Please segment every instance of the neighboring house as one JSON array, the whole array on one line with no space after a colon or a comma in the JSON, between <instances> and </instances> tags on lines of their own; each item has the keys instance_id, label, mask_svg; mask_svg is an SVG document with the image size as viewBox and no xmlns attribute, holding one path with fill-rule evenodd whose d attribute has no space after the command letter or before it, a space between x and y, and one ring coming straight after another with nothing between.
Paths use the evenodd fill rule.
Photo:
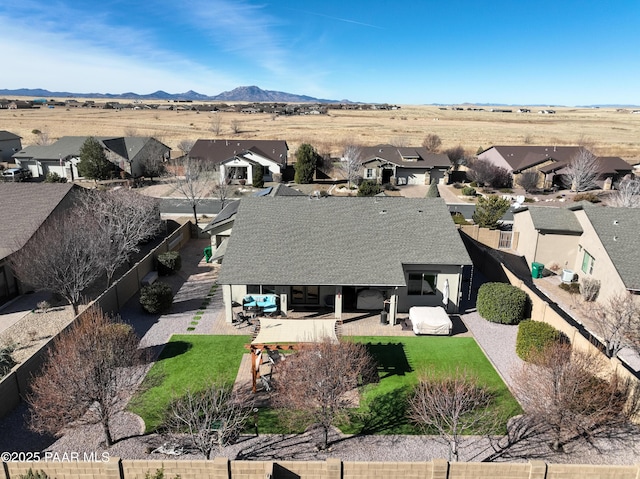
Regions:
<instances>
[{"instance_id":1,"label":"neighboring house","mask_svg":"<svg viewBox=\"0 0 640 479\"><path fill-rule=\"evenodd\" d=\"M581 278L592 278L600 281L600 292L597 300L605 300L613 295L626 290L640 295L640 251L638 247L638 233L640 229L640 208L620 208L597 206L586 203L581 203L565 209L558 208L532 207L515 212L513 229L520 232L518 251L523 254L529 263L536 261L550 267L549 261L573 272Z\"/></svg>"},{"instance_id":2,"label":"neighboring house","mask_svg":"<svg viewBox=\"0 0 640 479\"><path fill-rule=\"evenodd\" d=\"M211 243L213 254L210 261L215 261L221 263L225 253L227 245L227 241L232 231L233 225L240 201L240 200L229 202L220 212L203 230L211 235ZM282 184L278 184L274 186L266 188L252 195L256 197L295 196L307 196L299 191Z\"/></svg>"},{"instance_id":3,"label":"neighboring house","mask_svg":"<svg viewBox=\"0 0 640 479\"><path fill-rule=\"evenodd\" d=\"M236 183L243 181L251 183L253 179L253 168L259 164L263 167L264 181L274 181L274 175L282 175L287 166L288 158L288 146L285 140L211 140L199 139L188 153L189 158L204 160L211 163L220 170L221 177L226 178Z\"/></svg>"},{"instance_id":4,"label":"neighboring house","mask_svg":"<svg viewBox=\"0 0 640 479\"><path fill-rule=\"evenodd\" d=\"M411 306L442 306L445 289L450 291L446 308L452 312L457 312L461 295L463 266L471 266L471 261L444 201L438 198L421 199L396 197L354 198L339 197L313 198L291 197L244 198L239 204L218 282L223 285L226 320L232 322L232 304L241 303L245 294L279 294L281 310L332 307L338 320L344 311L357 310L357 298L376 293L380 298L374 309L384 309L383 298L388 301L390 323L394 324L397 312L407 312Z\"/></svg>"},{"instance_id":5,"label":"neighboring house","mask_svg":"<svg viewBox=\"0 0 640 479\"><path fill-rule=\"evenodd\" d=\"M578 146L493 146L478 154L478 160L486 160L497 166L504 168L512 174L516 183L519 175L528 172L540 172L539 188L550 188L554 186L564 187L566 179L564 176L566 168L584 147ZM632 171L632 167L620 157L599 157L600 173L596 181L600 187L605 186L605 181L609 185Z\"/></svg>"},{"instance_id":6,"label":"neighboring house","mask_svg":"<svg viewBox=\"0 0 640 479\"><path fill-rule=\"evenodd\" d=\"M29 146L14 154L13 158L17 165L30 169L34 178L46 177L49 172L55 173L72 181L79 177L77 166L80 160L80 149L88 137L82 136L67 136L62 138L50 145L41 145ZM170 148L153 138L149 137L94 137L102 146L108 159L121 170L134 177L144 176L144 162L148 159L157 158L161 160L169 157Z\"/></svg>"},{"instance_id":7,"label":"neighboring house","mask_svg":"<svg viewBox=\"0 0 640 479\"><path fill-rule=\"evenodd\" d=\"M24 292L19 282L13 273L9 264L10 255L21 249L39 228L55 214L71 206L73 197L73 192L80 188L71 184L21 183L0 183L0 204L4 206L0 210L0 304Z\"/></svg>"},{"instance_id":8,"label":"neighboring house","mask_svg":"<svg viewBox=\"0 0 640 479\"><path fill-rule=\"evenodd\" d=\"M12 133L7 131L1 130L0 133L0 162L4 162L13 163L12 156L18 151L22 149L21 141L21 137Z\"/></svg>"},{"instance_id":9,"label":"neighboring house","mask_svg":"<svg viewBox=\"0 0 640 479\"><path fill-rule=\"evenodd\" d=\"M373 180L380 184L392 183L399 185L428 185L433 181L440 183L446 183L447 174L451 167L450 161L447 155L443 154L430 153L424 147L397 147L390 145L378 145L373 147L362 147L362 178L366 180Z\"/></svg>"}]
</instances>

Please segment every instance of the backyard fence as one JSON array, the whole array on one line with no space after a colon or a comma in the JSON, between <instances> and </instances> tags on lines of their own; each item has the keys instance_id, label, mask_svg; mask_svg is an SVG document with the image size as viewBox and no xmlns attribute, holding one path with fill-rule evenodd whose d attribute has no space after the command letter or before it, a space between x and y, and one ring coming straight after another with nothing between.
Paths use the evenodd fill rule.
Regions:
<instances>
[{"instance_id":1,"label":"backyard fence","mask_svg":"<svg viewBox=\"0 0 640 479\"><path fill-rule=\"evenodd\" d=\"M181 249L190 238L190 223L185 223L170 235L159 245L151 251L97 298L87 306L98 305L102 310L108 313L117 313L125 303L139 291L142 278L155 268L155 256L168 251ZM0 418L5 416L20 404L21 400L28 392L32 377L39 371L46 357L46 354L57 335L52 337L45 343L26 360L13 368L0 382ZM83 313L83 311L58 334L70 328Z\"/></svg>"},{"instance_id":2,"label":"backyard fence","mask_svg":"<svg viewBox=\"0 0 640 479\"><path fill-rule=\"evenodd\" d=\"M183 479L386 479L390 478L425 479L474 479L493 478L528 479L551 479L555 478L572 479L637 479L640 475L640 465L614 466L549 464L542 461L532 461L525 463L476 463L450 462L440 459L424 462L353 462L330 459L323 461L231 461L221 456L211 461L199 460L182 461L176 460L123 460L113 457L102 463L99 455L95 461L45 462L8 462L0 472L0 479L16 479L22 474L26 474L30 468L34 471L42 470L52 478L81 479L141 479L154 476L161 469L164 477L171 479L179 475Z\"/></svg>"}]
</instances>

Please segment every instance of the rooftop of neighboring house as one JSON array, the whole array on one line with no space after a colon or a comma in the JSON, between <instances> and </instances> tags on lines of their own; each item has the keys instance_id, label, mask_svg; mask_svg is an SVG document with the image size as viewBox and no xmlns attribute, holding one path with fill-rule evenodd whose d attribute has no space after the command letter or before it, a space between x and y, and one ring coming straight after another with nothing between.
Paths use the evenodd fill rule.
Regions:
<instances>
[{"instance_id":1,"label":"rooftop of neighboring house","mask_svg":"<svg viewBox=\"0 0 640 479\"><path fill-rule=\"evenodd\" d=\"M243 154L250 151L284 166L287 162L288 152L288 146L285 140L237 140L215 139L198 139L189 152L189 157L203 159L218 164L235 156Z\"/></svg>"},{"instance_id":2,"label":"rooftop of neighboring house","mask_svg":"<svg viewBox=\"0 0 640 479\"><path fill-rule=\"evenodd\" d=\"M633 172L633 166L620 157L608 156L605 157L597 157L598 165L598 170L601 175L625 174ZM560 174L564 173L563 169L570 165L570 160L565 162L560 162L547 168L541 169L542 172L555 171Z\"/></svg>"},{"instance_id":3,"label":"rooftop of neighboring house","mask_svg":"<svg viewBox=\"0 0 640 479\"><path fill-rule=\"evenodd\" d=\"M487 149L478 155L493 149L499 153L514 171L519 171L544 162L549 160L553 160L565 163L570 161L574 156L580 152L582 146L511 146L497 145Z\"/></svg>"},{"instance_id":4,"label":"rooftop of neighboring house","mask_svg":"<svg viewBox=\"0 0 640 479\"><path fill-rule=\"evenodd\" d=\"M0 183L0 227L0 259L6 257L21 248L65 198L74 187L74 184L50 183L11 183Z\"/></svg>"},{"instance_id":5,"label":"rooftop of neighboring house","mask_svg":"<svg viewBox=\"0 0 640 479\"><path fill-rule=\"evenodd\" d=\"M640 208L612 207L583 207L579 205L573 209L583 209L622 280L628 289L640 290L640 251L638 237L640 230Z\"/></svg>"},{"instance_id":6,"label":"rooftop of neighboring house","mask_svg":"<svg viewBox=\"0 0 640 479\"><path fill-rule=\"evenodd\" d=\"M387 144L383 144L370 147L363 147L361 156L363 163L379 159L407 168L447 168L451 166L451 162L446 154L431 153L426 148L420 147L398 147Z\"/></svg>"},{"instance_id":7,"label":"rooftop of neighboring house","mask_svg":"<svg viewBox=\"0 0 640 479\"><path fill-rule=\"evenodd\" d=\"M565 207L531 206L525 206L514 211L514 215L525 211L529 212L535 229L542 232L548 232L576 234L581 234L583 230L579 222L572 211Z\"/></svg>"},{"instance_id":8,"label":"rooftop of neighboring house","mask_svg":"<svg viewBox=\"0 0 640 479\"><path fill-rule=\"evenodd\" d=\"M405 286L403 265L470 265L471 261L444 201L439 198L424 199L396 197L356 198L334 197L319 198L286 197L245 198L240 203L219 278L220 284L263 284L397 286Z\"/></svg>"},{"instance_id":9,"label":"rooftop of neighboring house","mask_svg":"<svg viewBox=\"0 0 640 479\"><path fill-rule=\"evenodd\" d=\"M204 229L203 231L209 231L216 227L229 222L231 220L233 220L240 204L240 200L236 200L228 203ZM256 192L253 196L258 197L271 196L269 197L282 196L308 196L303 193L295 189L282 184L276 184L278 185L268 187Z\"/></svg>"},{"instance_id":10,"label":"rooftop of neighboring house","mask_svg":"<svg viewBox=\"0 0 640 479\"><path fill-rule=\"evenodd\" d=\"M14 140L21 139L21 137L8 131L4 130L0 130L0 141Z\"/></svg>"},{"instance_id":11,"label":"rooftop of neighboring house","mask_svg":"<svg viewBox=\"0 0 640 479\"><path fill-rule=\"evenodd\" d=\"M70 157L79 156L81 148L89 136L65 136L50 145L39 145L29 146L14 154L13 158L32 158L41 161L65 159ZM93 137L107 149L115 153L124 158L131 159L135 157L151 138L149 137Z\"/></svg>"}]
</instances>

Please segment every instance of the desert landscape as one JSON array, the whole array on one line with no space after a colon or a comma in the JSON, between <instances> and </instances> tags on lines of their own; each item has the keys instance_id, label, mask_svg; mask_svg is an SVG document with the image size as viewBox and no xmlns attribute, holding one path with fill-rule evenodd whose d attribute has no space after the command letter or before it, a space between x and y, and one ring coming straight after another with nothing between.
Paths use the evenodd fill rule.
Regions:
<instances>
[{"instance_id":1,"label":"desert landscape","mask_svg":"<svg viewBox=\"0 0 640 479\"><path fill-rule=\"evenodd\" d=\"M309 142L320 151L339 155L345 142L354 142L367 146L384 143L408 146L419 146L428 132L441 136L443 149L461 144L470 155L493 145L563 145L588 144L595 153L604 156L619 156L633 164L640 162L640 114L634 114L632 109L600 108L554 108L557 114L541 114L537 112L548 107L528 107L532 113L516 113L518 107L509 107L513 113L490 112L488 106L482 111L443 109L436 106L403 105L398 110L331 110L325 115L278 116L265 113L248 114L242 113L134 109L43 108L28 110L0 110L0 129L21 135L23 146L33 145L37 140L36 130L46 133L51 141L67 135L117 136L153 136L175 150L181 141L206 138L243 139L285 139L293 153L301 143Z\"/></svg>"}]
</instances>

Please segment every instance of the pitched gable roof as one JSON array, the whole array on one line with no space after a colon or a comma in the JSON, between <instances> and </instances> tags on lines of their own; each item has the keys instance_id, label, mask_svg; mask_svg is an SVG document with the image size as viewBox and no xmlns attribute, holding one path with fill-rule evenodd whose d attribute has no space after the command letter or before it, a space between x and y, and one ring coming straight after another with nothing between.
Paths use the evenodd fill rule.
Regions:
<instances>
[{"instance_id":1,"label":"pitched gable roof","mask_svg":"<svg viewBox=\"0 0 640 479\"><path fill-rule=\"evenodd\" d=\"M276 198L244 198L238 208L233 231L228 244L219 279L222 284L342 285L377 286L405 286L403 264L468 265L471 261L443 200L394 197L379 198L348 198L332 197L317 199L286 197Z\"/></svg>"},{"instance_id":2,"label":"pitched gable roof","mask_svg":"<svg viewBox=\"0 0 640 479\"><path fill-rule=\"evenodd\" d=\"M450 160L447 155L432 153L421 147L397 147L387 144L383 144L370 147L366 147L362 148L362 157L363 163L365 163L379 159L407 168L447 168L451 166Z\"/></svg>"},{"instance_id":3,"label":"pitched gable roof","mask_svg":"<svg viewBox=\"0 0 640 479\"><path fill-rule=\"evenodd\" d=\"M640 230L640 209L636 208L610 207L593 207L584 208L584 212L593 226L601 242L627 289L640 290L640 248L638 248L638 234Z\"/></svg>"},{"instance_id":4,"label":"pitched gable roof","mask_svg":"<svg viewBox=\"0 0 640 479\"><path fill-rule=\"evenodd\" d=\"M252 140L198 139L189 152L189 157L194 158L201 159L218 164L245 152L251 151L282 165L287 165L288 147L286 141L280 140Z\"/></svg>"},{"instance_id":5,"label":"pitched gable roof","mask_svg":"<svg viewBox=\"0 0 640 479\"><path fill-rule=\"evenodd\" d=\"M583 148L579 146L511 146L497 145L490 148L495 149L504 159L511 168L513 170L517 172L548 160L553 160L563 162L568 162Z\"/></svg>"},{"instance_id":6,"label":"pitched gable roof","mask_svg":"<svg viewBox=\"0 0 640 479\"><path fill-rule=\"evenodd\" d=\"M3 258L20 249L67 196L74 187L74 184L48 183L28 183L0 183L0 227L0 258Z\"/></svg>"},{"instance_id":7,"label":"pitched gable roof","mask_svg":"<svg viewBox=\"0 0 640 479\"><path fill-rule=\"evenodd\" d=\"M21 139L21 137L8 131L4 130L0 130L0 141L4 141L11 140Z\"/></svg>"},{"instance_id":8,"label":"pitched gable roof","mask_svg":"<svg viewBox=\"0 0 640 479\"><path fill-rule=\"evenodd\" d=\"M517 214L523 211L529 211L533 224L535 229L544 232L568 233L581 234L583 230L573 212L567 208L540 206L528 206L516 210L513 214Z\"/></svg>"}]
</instances>

